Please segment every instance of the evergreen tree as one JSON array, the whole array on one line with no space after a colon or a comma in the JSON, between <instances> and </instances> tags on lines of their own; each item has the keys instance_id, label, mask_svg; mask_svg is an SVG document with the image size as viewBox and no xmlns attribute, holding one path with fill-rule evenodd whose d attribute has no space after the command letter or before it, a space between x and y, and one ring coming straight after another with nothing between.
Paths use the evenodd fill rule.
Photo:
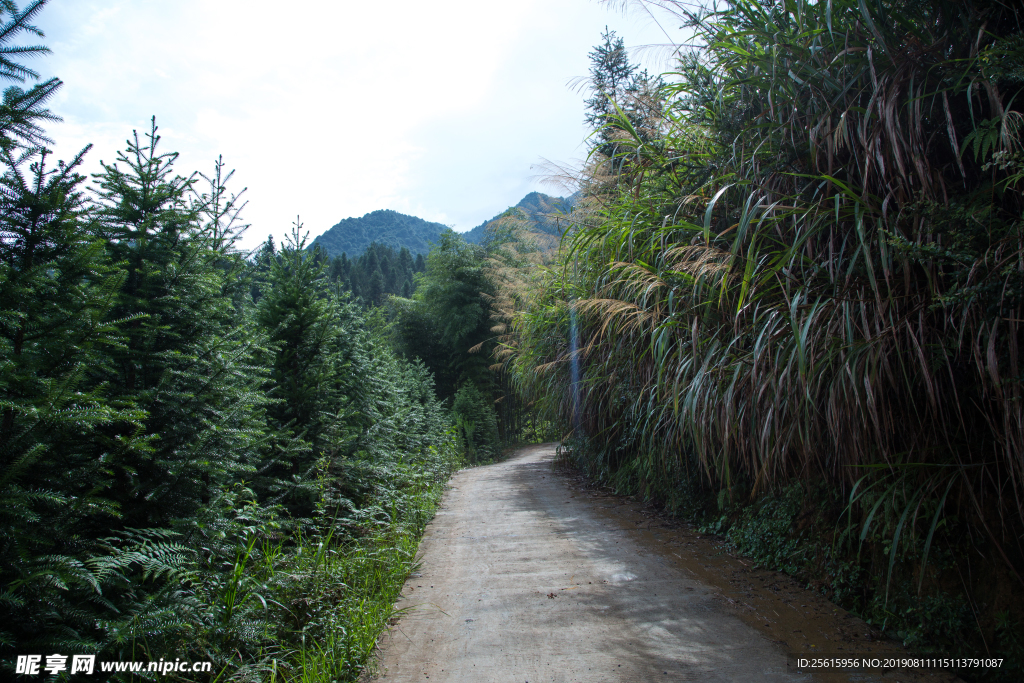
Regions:
<instances>
[{"instance_id":1,"label":"evergreen tree","mask_svg":"<svg viewBox=\"0 0 1024 683\"><path fill-rule=\"evenodd\" d=\"M412 275L414 263L411 253L407 247L403 246L399 252L398 259L400 272L407 277Z\"/></svg>"},{"instance_id":2,"label":"evergreen tree","mask_svg":"<svg viewBox=\"0 0 1024 683\"><path fill-rule=\"evenodd\" d=\"M380 268L380 261L376 243L372 243L364 254L361 260L364 264L364 269L366 273L371 274Z\"/></svg>"},{"instance_id":3,"label":"evergreen tree","mask_svg":"<svg viewBox=\"0 0 1024 683\"><path fill-rule=\"evenodd\" d=\"M366 292L366 296L367 300L370 305L379 305L385 293L385 281L379 264L372 272L368 281Z\"/></svg>"},{"instance_id":4,"label":"evergreen tree","mask_svg":"<svg viewBox=\"0 0 1024 683\"><path fill-rule=\"evenodd\" d=\"M251 281L249 293L253 302L258 301L260 297L270 270L270 264L276 257L276 249L272 235L268 235L268 240L253 252L249 266L250 273L249 277Z\"/></svg>"},{"instance_id":5,"label":"evergreen tree","mask_svg":"<svg viewBox=\"0 0 1024 683\"><path fill-rule=\"evenodd\" d=\"M636 67L630 63L622 38L606 27L602 35L603 43L596 46L588 55L591 61L590 76L590 87L593 95L586 101L587 111L585 119L587 124L595 130L598 139L590 144L597 148L605 157L613 158L615 150L614 130L609 128L616 113L616 106L624 106L628 94L632 87L636 71Z\"/></svg>"},{"instance_id":6,"label":"evergreen tree","mask_svg":"<svg viewBox=\"0 0 1024 683\"><path fill-rule=\"evenodd\" d=\"M341 257L337 257L331 261L329 272L329 278L332 283L344 283L344 263Z\"/></svg>"},{"instance_id":7,"label":"evergreen tree","mask_svg":"<svg viewBox=\"0 0 1024 683\"><path fill-rule=\"evenodd\" d=\"M392 248L381 245L377 245L376 251L378 252L379 266L385 281L389 283L392 279L392 262L397 256Z\"/></svg>"},{"instance_id":8,"label":"evergreen tree","mask_svg":"<svg viewBox=\"0 0 1024 683\"><path fill-rule=\"evenodd\" d=\"M46 650L87 645L95 625L95 578L83 562L96 551L96 528L108 527L119 515L116 504L97 493L110 479L106 466L90 446L100 428L115 422L138 427L144 415L136 409L109 401L101 387L89 388L86 377L122 339L117 324L105 321L124 275L107 265L102 243L90 238L81 226L84 202L80 186L85 177L77 173L84 151L70 163L48 169L46 152L14 156L7 150L1 152L7 171L0 181L0 484L0 524L5 530L0 539L0 582L5 588L4 604L9 617L0 627L0 645L31 642Z\"/></svg>"},{"instance_id":9,"label":"evergreen tree","mask_svg":"<svg viewBox=\"0 0 1024 683\"><path fill-rule=\"evenodd\" d=\"M358 413L351 413L359 403L366 383L357 371L361 364L357 341L358 315L352 305L342 303L331 290L326 263L305 256L306 239L298 223L271 268L271 273L256 312L256 319L269 338L273 352L268 386L277 402L268 410L271 431L278 435L276 450L260 469L272 478L261 486L267 495L284 496L304 514L311 510L316 462L321 455L335 456L347 440L339 435L359 423ZM304 443L293 449L292 438L301 439Z\"/></svg>"},{"instance_id":10,"label":"evergreen tree","mask_svg":"<svg viewBox=\"0 0 1024 683\"><path fill-rule=\"evenodd\" d=\"M658 125L657 121L660 111L658 89L661 79L651 79L646 70L640 71L629 59L622 38L606 27L602 36L603 42L595 47L588 55L591 61L590 74L590 85L591 97L586 100L587 112L585 120L595 133L590 145L606 158L613 159L617 154L619 129L616 123L617 117L623 114L645 142L655 138Z\"/></svg>"},{"instance_id":11,"label":"evergreen tree","mask_svg":"<svg viewBox=\"0 0 1024 683\"><path fill-rule=\"evenodd\" d=\"M190 515L223 483L253 470L263 429L258 408L261 401L255 394L261 381L260 372L239 371L251 363L259 345L225 288L237 280L224 261L241 262L226 250L231 241L202 222L210 206L209 197L195 194L194 179L173 175L173 165L178 155L158 152L159 138L154 120L144 142L136 132L114 164L105 164L97 179L99 184L95 230L106 242L115 262L124 264L125 278L111 315L125 321L125 344L110 351L110 363L97 369L94 380L104 384L118 405L135 406L147 413L143 429L127 423L108 428L105 449L117 443L119 455L108 460L114 474L113 497L125 507L127 522L135 526L162 525L177 517Z\"/></svg>"},{"instance_id":12,"label":"evergreen tree","mask_svg":"<svg viewBox=\"0 0 1024 683\"><path fill-rule=\"evenodd\" d=\"M316 250L304 260L297 232L280 252L271 238L247 260L234 251L243 202L226 188L231 177L219 158L211 175L176 176L174 155L161 152L155 122L147 137L136 134L113 164L103 164L91 201L82 190L81 157L53 166L38 121L54 118L41 105L60 84L56 79L35 90L8 89L0 110L0 399L0 601L8 618L0 625L0 672L13 673L15 655L29 653L96 653L105 661L182 656L251 677L274 668L290 679L310 673L298 659L308 643L332 643L339 679L353 677L367 656L357 639L376 638L377 616L367 622L362 613L390 604L395 580L383 576L410 560L403 549L432 510L431 498L458 458L445 412L435 398L428 370L396 357L384 341L382 312L361 313L324 275L331 264ZM11 0L0 0L0 79L35 76L11 59L46 51L43 47L7 47L45 2L37 1L21 12ZM395 251L380 248L377 272L405 272ZM366 550L388 565L372 569L373 585L349 577L365 570ZM284 498L302 518L282 519L275 500ZM307 552L318 545L331 559L324 564ZM346 278L356 269L343 257L340 270Z\"/></svg>"},{"instance_id":13,"label":"evergreen tree","mask_svg":"<svg viewBox=\"0 0 1024 683\"><path fill-rule=\"evenodd\" d=\"M343 289L350 291L367 306L381 306L389 295L403 296L412 294L416 287L413 275L415 264L411 254L407 248L396 251L390 246L374 243L357 259L349 261L345 254L333 260L329 273L330 280L340 282Z\"/></svg>"},{"instance_id":14,"label":"evergreen tree","mask_svg":"<svg viewBox=\"0 0 1024 683\"><path fill-rule=\"evenodd\" d=\"M37 149L50 142L39 125L42 121L60 121L59 117L43 107L63 84L58 78L52 78L27 90L13 84L5 89L0 107L0 149L11 151L18 147ZM23 82L27 79L39 79L39 73L12 59L13 56L32 57L47 54L51 51L44 46L13 46L8 43L24 32L42 37L42 32L30 23L41 11L49 0L37 0L28 4L23 10L19 10L12 0L6 0L0 4L0 62L0 79L11 81Z\"/></svg>"}]
</instances>

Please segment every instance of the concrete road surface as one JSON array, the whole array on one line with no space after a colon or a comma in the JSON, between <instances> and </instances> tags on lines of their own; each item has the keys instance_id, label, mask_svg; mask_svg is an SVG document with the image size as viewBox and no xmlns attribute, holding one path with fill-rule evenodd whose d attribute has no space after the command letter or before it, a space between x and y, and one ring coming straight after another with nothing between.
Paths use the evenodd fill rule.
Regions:
<instances>
[{"instance_id":1,"label":"concrete road surface","mask_svg":"<svg viewBox=\"0 0 1024 683\"><path fill-rule=\"evenodd\" d=\"M638 537L636 523L621 519L591 496L575 495L564 476L552 471L553 444L526 448L507 462L460 471L421 543L422 569L407 581L399 607L407 610L382 641L382 656L375 679L393 683L414 681L421 683L542 683L654 681L816 681L788 664L784 649L737 614L736 602L684 570L669 553ZM850 681L868 678L854 673Z\"/></svg>"}]
</instances>

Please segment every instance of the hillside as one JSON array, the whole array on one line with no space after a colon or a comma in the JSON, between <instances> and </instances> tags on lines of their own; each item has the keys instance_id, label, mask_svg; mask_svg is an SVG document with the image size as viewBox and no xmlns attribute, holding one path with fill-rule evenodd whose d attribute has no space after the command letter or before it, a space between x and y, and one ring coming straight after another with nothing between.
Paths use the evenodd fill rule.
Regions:
<instances>
[{"instance_id":1,"label":"hillside","mask_svg":"<svg viewBox=\"0 0 1024 683\"><path fill-rule=\"evenodd\" d=\"M515 207L520 209L534 222L536 232L556 238L560 237L563 229L552 216L556 214L568 214L575 201L575 195L567 198L554 197L538 192L532 192L526 195ZM461 235L463 238L472 243L482 243L490 226L502 216L503 212Z\"/></svg>"},{"instance_id":2,"label":"hillside","mask_svg":"<svg viewBox=\"0 0 1024 683\"><path fill-rule=\"evenodd\" d=\"M376 210L363 216L343 219L313 241L309 248L319 244L332 258L345 253L349 258L359 257L373 243L391 247L397 252L404 246L414 255L428 253L431 245L448 226L390 210ZM552 197L538 192L530 192L515 206L523 211L534 223L534 228L546 248L557 242L562 232L552 215L570 212L575 198ZM501 217L503 212L460 235L471 243L481 244L486 237L487 229Z\"/></svg>"},{"instance_id":3,"label":"hillside","mask_svg":"<svg viewBox=\"0 0 1024 683\"><path fill-rule=\"evenodd\" d=\"M353 217L344 219L316 238L310 246L320 245L333 258L345 253L350 257L360 256L373 243L389 246L398 252L404 246L413 254L428 253L432 242L436 241L441 233L449 228L444 225L390 210L376 210L357 218Z\"/></svg>"}]
</instances>

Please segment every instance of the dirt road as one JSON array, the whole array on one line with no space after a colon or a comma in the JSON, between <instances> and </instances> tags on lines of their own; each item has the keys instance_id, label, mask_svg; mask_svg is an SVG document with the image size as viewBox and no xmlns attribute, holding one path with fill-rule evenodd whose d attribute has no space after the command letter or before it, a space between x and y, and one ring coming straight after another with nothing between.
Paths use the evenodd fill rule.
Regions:
<instances>
[{"instance_id":1,"label":"dirt road","mask_svg":"<svg viewBox=\"0 0 1024 683\"><path fill-rule=\"evenodd\" d=\"M581 490L551 468L554 446L528 447L507 462L461 471L421 543L422 569L407 582L399 606L408 610L385 638L377 679L392 683L411 681L437 683L529 682L726 681L819 681L787 662L786 652L836 652L842 627L814 625L824 619L840 620L853 632L867 630L807 591L782 606L741 596L751 594L701 580L691 542L667 541L611 500ZM848 680L871 680L872 676L854 675ZM732 569L747 572L741 562Z\"/></svg>"}]
</instances>

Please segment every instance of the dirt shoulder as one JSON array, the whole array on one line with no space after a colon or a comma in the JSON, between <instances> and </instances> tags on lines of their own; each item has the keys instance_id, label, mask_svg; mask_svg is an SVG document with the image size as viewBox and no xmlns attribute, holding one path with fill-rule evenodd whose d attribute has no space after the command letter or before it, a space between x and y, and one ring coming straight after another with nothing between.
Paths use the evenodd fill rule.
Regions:
<instances>
[{"instance_id":1,"label":"dirt shoulder","mask_svg":"<svg viewBox=\"0 0 1024 683\"><path fill-rule=\"evenodd\" d=\"M426 530L421 546L422 568L407 581L399 607L406 611L382 640L382 655L376 679L385 681L476 682L671 681L954 680L947 676L891 671L883 675L808 672L796 667L792 654L907 655L897 644L875 640L868 626L782 574L756 569L724 552L713 540L655 515L635 501L598 492L552 469L554 445L528 447L506 462L462 471L454 477L441 509Z\"/></svg>"}]
</instances>

